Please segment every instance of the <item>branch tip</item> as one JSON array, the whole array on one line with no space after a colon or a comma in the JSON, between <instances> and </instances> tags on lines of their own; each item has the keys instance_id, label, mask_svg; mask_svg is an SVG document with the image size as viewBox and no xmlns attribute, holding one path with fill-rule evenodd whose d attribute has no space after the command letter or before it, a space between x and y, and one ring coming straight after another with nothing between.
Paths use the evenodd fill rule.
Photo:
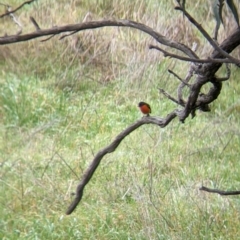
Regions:
<instances>
[{"instance_id":1,"label":"branch tip","mask_svg":"<svg viewBox=\"0 0 240 240\"><path fill-rule=\"evenodd\" d=\"M204 186L203 185L200 189L199 187L199 190L208 192L212 193L216 193L220 195L240 195L240 191L225 191L217 189L214 189L208 188Z\"/></svg>"}]
</instances>

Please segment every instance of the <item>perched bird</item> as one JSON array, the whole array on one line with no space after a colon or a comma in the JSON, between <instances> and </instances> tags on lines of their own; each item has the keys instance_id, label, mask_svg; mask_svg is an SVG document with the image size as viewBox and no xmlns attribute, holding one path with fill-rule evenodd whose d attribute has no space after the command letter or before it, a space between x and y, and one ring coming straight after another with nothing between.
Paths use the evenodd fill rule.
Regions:
<instances>
[{"instance_id":1,"label":"perched bird","mask_svg":"<svg viewBox=\"0 0 240 240\"><path fill-rule=\"evenodd\" d=\"M146 114L148 117L151 112L151 108L150 105L144 102L139 102L138 106L143 114Z\"/></svg>"}]
</instances>

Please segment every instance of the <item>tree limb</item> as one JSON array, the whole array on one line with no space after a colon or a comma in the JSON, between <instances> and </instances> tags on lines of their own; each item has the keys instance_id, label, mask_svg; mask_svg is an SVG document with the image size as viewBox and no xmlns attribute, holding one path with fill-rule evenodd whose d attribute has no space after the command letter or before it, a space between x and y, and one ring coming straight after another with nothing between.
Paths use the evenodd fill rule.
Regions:
<instances>
[{"instance_id":1,"label":"tree limb","mask_svg":"<svg viewBox=\"0 0 240 240\"><path fill-rule=\"evenodd\" d=\"M235 58L230 55L220 47L218 45L210 36L201 25L201 24L198 23L184 8L180 7L175 7L176 10L179 10L183 12L186 17L187 17L190 22L194 24L197 28L208 41L212 46L215 49L225 57L231 59L233 63L240 64L240 62L239 60Z\"/></svg>"},{"instance_id":2,"label":"tree limb","mask_svg":"<svg viewBox=\"0 0 240 240\"><path fill-rule=\"evenodd\" d=\"M5 36L0 38L0 45L9 44L19 42L26 41L44 36L52 35L56 35L65 32L77 32L89 29L93 29L97 28L113 26L129 27L137 29L146 33L153 37L156 41L162 44L181 51L188 56L192 58L198 58L197 56L190 48L185 45L175 41L169 39L145 25L134 21L126 20L104 20L100 21L95 21L85 22L77 24L71 24L59 27L49 28L51 29L39 30L34 32L19 36L14 35L10 36Z\"/></svg>"},{"instance_id":3,"label":"tree limb","mask_svg":"<svg viewBox=\"0 0 240 240\"><path fill-rule=\"evenodd\" d=\"M155 49L162 52L163 53L165 57L169 57L184 61L192 62L197 63L236 63L236 62L230 59L225 58L221 59L222 58L216 59L211 58L205 59L200 59L185 57L171 53L157 46L151 45L149 45L149 49Z\"/></svg>"},{"instance_id":4,"label":"tree limb","mask_svg":"<svg viewBox=\"0 0 240 240\"><path fill-rule=\"evenodd\" d=\"M77 187L76 192L75 198L68 208L66 212L66 214L71 214L77 206L81 200L83 195L83 191L85 187L92 177L95 171L100 163L102 159L105 155L114 151L115 151L123 139L136 129L145 124L154 124L159 126L163 128L164 127L170 123L177 115L176 116L176 111L171 112L173 113L168 114L166 118L152 117L144 117L134 123L128 127L118 135L117 135L115 139L111 144L106 147L102 149L97 153L89 166L84 173L80 182Z\"/></svg>"}]
</instances>

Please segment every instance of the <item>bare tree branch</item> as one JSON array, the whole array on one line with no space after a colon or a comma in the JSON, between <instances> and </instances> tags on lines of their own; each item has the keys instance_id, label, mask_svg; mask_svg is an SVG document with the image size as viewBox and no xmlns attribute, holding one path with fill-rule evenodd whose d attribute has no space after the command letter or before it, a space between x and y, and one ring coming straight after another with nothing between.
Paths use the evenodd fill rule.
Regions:
<instances>
[{"instance_id":1,"label":"bare tree branch","mask_svg":"<svg viewBox=\"0 0 240 240\"><path fill-rule=\"evenodd\" d=\"M187 82L185 81L181 78L174 72L172 70L168 69L168 72L172 74L173 75L185 85L189 87L190 89L191 85Z\"/></svg>"},{"instance_id":2,"label":"bare tree branch","mask_svg":"<svg viewBox=\"0 0 240 240\"><path fill-rule=\"evenodd\" d=\"M79 31L74 31L68 34L66 34L60 37L59 40L61 40L74 34L78 32Z\"/></svg>"},{"instance_id":3,"label":"bare tree branch","mask_svg":"<svg viewBox=\"0 0 240 240\"><path fill-rule=\"evenodd\" d=\"M46 38L41 40L41 42L45 42L53 38L55 35L52 35Z\"/></svg>"},{"instance_id":4,"label":"bare tree branch","mask_svg":"<svg viewBox=\"0 0 240 240\"><path fill-rule=\"evenodd\" d=\"M163 52L165 57L169 57L178 59L184 61L199 63L234 63L236 62L229 59L223 58L225 59L214 59L210 58L206 59L201 59L191 58L185 57L171 53L170 53L159 47L153 45L149 45L149 49L155 49L160 51Z\"/></svg>"},{"instance_id":5,"label":"bare tree branch","mask_svg":"<svg viewBox=\"0 0 240 240\"><path fill-rule=\"evenodd\" d=\"M137 29L146 33L153 37L156 41L166 46L177 49L177 50L181 51L190 58L182 59L181 60L204 63L214 62L219 63L228 62L232 62L240 64L240 60L236 62L236 59L232 57L223 50L212 40L214 43L215 49L220 52L219 59L215 57L211 57L208 59L203 59L198 61L193 59L199 59L197 55L189 48L183 44L172 40L167 39L166 37L155 31L151 28L143 24L128 20L105 20L101 21L95 21L87 22L76 24L72 24L64 26L51 28L50 29L40 30L20 36L16 36L16 35L0 37L0 45L10 44L13 43L31 40L32 39L50 35L56 35L65 32L72 32L74 33L85 30L110 26L114 26L131 27ZM224 54L228 58L233 61L229 61L226 59L220 60ZM197 22L194 20L195 24ZM210 40L212 38L209 36Z\"/></svg>"},{"instance_id":6,"label":"bare tree branch","mask_svg":"<svg viewBox=\"0 0 240 240\"><path fill-rule=\"evenodd\" d=\"M31 16L30 19L34 26L35 26L36 30L37 31L41 30L38 23L37 23L35 19Z\"/></svg>"},{"instance_id":7,"label":"bare tree branch","mask_svg":"<svg viewBox=\"0 0 240 240\"><path fill-rule=\"evenodd\" d=\"M2 18L9 15L14 13L23 7L24 5L29 4L30 4L36 0L30 0L28 1L27 1L23 3L19 6L13 10L9 11L5 11L7 12L1 15L0 14L0 18ZM10 6L8 5L7 5L3 4L8 7Z\"/></svg>"},{"instance_id":8,"label":"bare tree branch","mask_svg":"<svg viewBox=\"0 0 240 240\"><path fill-rule=\"evenodd\" d=\"M92 177L95 171L100 163L102 159L105 155L114 151L118 147L122 140L132 132L141 126L145 124L154 124L159 126L163 128L164 127L170 123L176 116L176 111L171 112L173 113L168 114L166 118L152 117L144 117L134 123L128 127L118 135L112 143L98 152L95 156L91 163L83 175L82 179L78 185L76 191L75 199L73 201L66 211L66 214L71 214L77 206L78 204L81 200L83 195L83 191L85 187Z\"/></svg>"},{"instance_id":9,"label":"bare tree branch","mask_svg":"<svg viewBox=\"0 0 240 240\"><path fill-rule=\"evenodd\" d=\"M218 51L225 57L231 59L233 63L240 64L240 61L237 59L233 57L226 52L220 47L218 45L210 36L201 25L201 24L198 23L184 8L180 7L175 7L176 10L179 10L183 12L185 16L189 19L190 22L194 24L197 28L203 35L208 41L212 46L212 47Z\"/></svg>"},{"instance_id":10,"label":"bare tree branch","mask_svg":"<svg viewBox=\"0 0 240 240\"><path fill-rule=\"evenodd\" d=\"M209 110L209 106L205 105L215 100L219 95L221 91L222 84L216 80L215 74L222 64L220 63L206 63L200 65L197 67L191 66L195 68L191 70L196 74L196 78L192 86L184 109L178 113L179 120L183 122L187 118L194 108L203 109L204 111ZM240 45L240 27L238 27L228 38L223 41L219 47L224 51L228 53L232 52L236 47ZM213 86L206 95L200 95L200 91L202 86L208 82L212 82ZM223 57L221 53L217 50L215 48L210 57L214 59ZM196 105L197 99L198 101Z\"/></svg>"},{"instance_id":11,"label":"bare tree branch","mask_svg":"<svg viewBox=\"0 0 240 240\"><path fill-rule=\"evenodd\" d=\"M77 32L89 29L92 29L110 26L116 26L129 27L137 29L146 33L153 37L156 41L162 44L181 51L188 56L192 58L198 58L196 54L188 47L185 45L169 39L145 25L134 21L126 20L103 20L101 21L97 21L85 22L77 24L72 24L64 26L51 28L49 29L41 30L27 34L19 36L14 35L12 36L5 36L0 38L0 45L9 44L19 42L26 41L44 36L52 35L56 35L65 32Z\"/></svg>"},{"instance_id":12,"label":"bare tree branch","mask_svg":"<svg viewBox=\"0 0 240 240\"><path fill-rule=\"evenodd\" d=\"M184 104L183 103L178 101L178 100L173 97L163 89L159 88L159 92L163 94L165 96L170 100L179 105L180 105L184 107Z\"/></svg>"},{"instance_id":13,"label":"bare tree branch","mask_svg":"<svg viewBox=\"0 0 240 240\"><path fill-rule=\"evenodd\" d=\"M182 82L178 87L177 91L178 99L180 103L185 105L185 102L182 95L182 92L186 85L185 83L188 83L192 77L194 73L194 65L195 67L194 63L191 63L190 66L189 70L185 78L184 83Z\"/></svg>"},{"instance_id":14,"label":"bare tree branch","mask_svg":"<svg viewBox=\"0 0 240 240\"><path fill-rule=\"evenodd\" d=\"M198 190L206 191L212 193L216 193L222 195L239 195L240 193L240 191L225 191L217 189L211 189L204 186L203 186Z\"/></svg>"},{"instance_id":15,"label":"bare tree branch","mask_svg":"<svg viewBox=\"0 0 240 240\"><path fill-rule=\"evenodd\" d=\"M1 15L0 14L0 18L2 18L6 16L16 12L20 9L25 5L27 4L31 4L33 2L37 0L29 0L31 1L27 1L23 3L19 6L13 10L9 11L5 11L7 12ZM7 5L3 4L8 7L10 6L8 5Z\"/></svg>"}]
</instances>

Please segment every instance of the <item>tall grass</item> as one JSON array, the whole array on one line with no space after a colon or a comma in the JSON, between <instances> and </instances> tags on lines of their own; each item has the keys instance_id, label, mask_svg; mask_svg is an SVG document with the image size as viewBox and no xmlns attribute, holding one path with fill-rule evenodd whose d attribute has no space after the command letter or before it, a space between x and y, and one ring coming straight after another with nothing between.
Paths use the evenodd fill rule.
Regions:
<instances>
[{"instance_id":1,"label":"tall grass","mask_svg":"<svg viewBox=\"0 0 240 240\"><path fill-rule=\"evenodd\" d=\"M106 28L86 31L60 41L56 37L43 43L38 40L1 47L0 60L1 67L0 78L0 213L0 239L236 239L239 232L239 197L235 196L224 197L199 191L202 185L215 188L234 190L239 188L240 175L239 156L240 133L239 128L239 70L233 66L231 80L225 83L222 92L217 101L212 104L210 113L197 112L196 118L187 120L184 125L176 120L163 129L150 125L144 125L128 136L121 144L115 152L106 156L86 188L82 201L75 212L68 217L64 213L72 199L77 183L96 152L111 142L117 134L141 116L136 104L141 100L150 102L154 115L163 117L178 106L158 94L159 86L175 96L178 82L166 72L169 67L184 77L188 68L188 64L168 59L163 59L159 53L146 48L152 39L136 30L116 28ZM38 1L20 11L17 15L24 24L24 31L33 31L33 27L29 24L29 16L33 15L42 28L106 17L126 18L142 22L156 29L163 34L191 45L194 40L205 42L180 14L173 11L173 1L66 1L60 1ZM204 1L189 2L187 7L208 30L214 25L211 14ZM15 33L16 28L10 19L3 19L1 32ZM202 46L198 49L202 56L211 48ZM218 74L223 76L226 69L222 68ZM9 4L19 4L19 1L9 1Z\"/></svg>"}]
</instances>

